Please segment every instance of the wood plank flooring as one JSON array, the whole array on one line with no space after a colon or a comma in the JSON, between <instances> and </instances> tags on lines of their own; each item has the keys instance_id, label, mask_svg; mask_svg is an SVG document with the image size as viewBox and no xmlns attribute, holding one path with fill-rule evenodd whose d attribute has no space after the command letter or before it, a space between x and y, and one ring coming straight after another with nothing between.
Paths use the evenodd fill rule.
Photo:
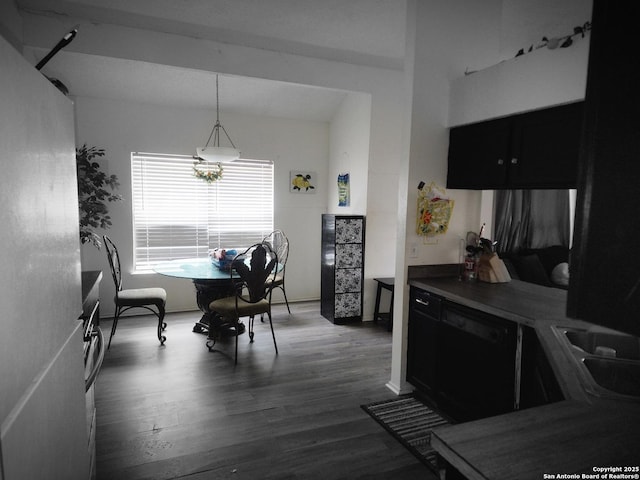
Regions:
<instances>
[{"instance_id":1,"label":"wood plank flooring","mask_svg":"<svg viewBox=\"0 0 640 480\"><path fill-rule=\"evenodd\" d=\"M273 318L279 356L275 352L268 323L256 322L255 342L251 345L246 333L239 337L238 366L233 365L234 341L226 338L212 353L205 346L206 336L191 332L198 311L167 315L167 344L162 348L155 336L154 316L122 318L96 384L97 432L97 479L236 479L436 479L434 475L360 408L361 404L392 398L394 394L385 387L390 375L391 335L384 326L369 322L337 327L319 315L319 302L291 304L292 314L288 314L285 306L274 306ZM111 321L103 321L101 327L106 334L110 331Z\"/></svg>"}]
</instances>

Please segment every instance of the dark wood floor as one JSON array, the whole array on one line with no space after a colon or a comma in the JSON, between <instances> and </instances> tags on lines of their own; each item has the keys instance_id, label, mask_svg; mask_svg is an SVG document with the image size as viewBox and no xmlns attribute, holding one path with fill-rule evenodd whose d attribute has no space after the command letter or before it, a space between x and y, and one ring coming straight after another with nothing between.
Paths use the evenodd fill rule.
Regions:
<instances>
[{"instance_id":1,"label":"dark wood floor","mask_svg":"<svg viewBox=\"0 0 640 480\"><path fill-rule=\"evenodd\" d=\"M274 326L280 354L276 356L268 324L256 324L255 342L250 345L247 333L240 336L238 366L233 365L233 343L231 339L217 346L220 351L208 352L204 336L191 331L197 312L167 315L167 343L161 348L155 336L153 317L138 317L122 319L107 355L96 387L97 426L97 479L167 479L171 478L204 479L435 479L434 475L362 410L359 405L394 397L385 385L390 375L391 334L383 327L369 322L348 326L335 326L319 315L319 302L291 304L291 316L282 305L274 308ZM106 334L110 328L110 321L103 321L102 328Z\"/></svg>"}]
</instances>

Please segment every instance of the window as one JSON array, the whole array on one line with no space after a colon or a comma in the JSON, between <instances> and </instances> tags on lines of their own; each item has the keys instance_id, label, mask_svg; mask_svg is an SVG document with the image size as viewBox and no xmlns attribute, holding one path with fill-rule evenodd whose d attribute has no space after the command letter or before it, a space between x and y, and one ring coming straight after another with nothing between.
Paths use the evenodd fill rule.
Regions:
<instances>
[{"instance_id":1,"label":"window","mask_svg":"<svg viewBox=\"0 0 640 480\"><path fill-rule=\"evenodd\" d=\"M498 252L503 253L515 253L522 249L542 248L559 244L568 248L570 244L570 223L571 211L569 190L551 190L497 190L495 198L495 239L498 243Z\"/></svg>"},{"instance_id":2,"label":"window","mask_svg":"<svg viewBox=\"0 0 640 480\"><path fill-rule=\"evenodd\" d=\"M135 272L148 272L158 262L172 259L205 256L210 248L242 248L258 242L273 230L273 163L269 161L240 160L223 165L223 177L219 181L209 184L193 176L193 160L192 156L132 153L132 187L134 254Z\"/></svg>"}]
</instances>

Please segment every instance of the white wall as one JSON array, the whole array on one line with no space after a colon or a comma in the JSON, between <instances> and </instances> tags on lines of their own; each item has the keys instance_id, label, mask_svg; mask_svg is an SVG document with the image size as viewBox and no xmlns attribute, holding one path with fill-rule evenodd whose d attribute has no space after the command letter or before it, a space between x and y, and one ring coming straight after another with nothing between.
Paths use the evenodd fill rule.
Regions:
<instances>
[{"instance_id":1,"label":"white wall","mask_svg":"<svg viewBox=\"0 0 640 480\"><path fill-rule=\"evenodd\" d=\"M287 293L290 300L318 299L320 278L319 254L309 258L308 252L320 252L320 215L326 211L327 174L329 151L329 124L317 122L234 115L221 111L220 118L245 158L273 160L275 165L274 196L275 213L274 226L285 231L291 243L291 249L287 271ZM187 310L196 308L193 285L188 281L168 278L155 274L131 276L129 270L133 256L132 247L130 157L132 152L143 152L181 154L193 154L195 147L205 144L215 118L215 111L184 109L92 98L76 98L77 143L105 148L106 154L101 161L110 174L117 174L121 184L120 192L125 201L109 204L113 227L106 232L118 245L123 264L125 286L131 288L152 284L165 287L168 292L167 308L171 311ZM316 193L307 195L288 192L290 170L316 171L318 175ZM108 270L106 253L86 244L83 248L83 268ZM106 275L101 290L105 315L112 315L114 286Z\"/></svg>"},{"instance_id":2,"label":"white wall","mask_svg":"<svg viewBox=\"0 0 640 480\"><path fill-rule=\"evenodd\" d=\"M502 16L500 38L500 60L512 59L521 48L526 50L532 45L537 46L545 35L548 38L561 37L572 33L575 26L581 26L586 22L591 20L592 0L502 0Z\"/></svg>"},{"instance_id":3,"label":"white wall","mask_svg":"<svg viewBox=\"0 0 640 480\"><path fill-rule=\"evenodd\" d=\"M537 109L583 100L585 95L589 45L589 37L576 39L574 45L568 48L551 50L544 48L514 59L509 60L468 76L460 77L452 82L451 89L450 109L448 125L455 126Z\"/></svg>"},{"instance_id":4,"label":"white wall","mask_svg":"<svg viewBox=\"0 0 640 480\"><path fill-rule=\"evenodd\" d=\"M499 62L486 64L469 76L461 75L453 80L450 101L449 125L454 126L576 101L584 99L589 46L589 33L583 38L579 35L573 36L573 44L567 48L535 48L542 44L542 38L560 38L573 33L574 26L582 26L591 19L592 0L567 0L560 2L552 0L503 0L501 9ZM515 58L516 53L523 48L527 54ZM527 52L531 46L535 47L531 53Z\"/></svg>"},{"instance_id":5,"label":"white wall","mask_svg":"<svg viewBox=\"0 0 640 480\"><path fill-rule=\"evenodd\" d=\"M351 215L367 215L367 185L369 158L371 108L371 95L352 93L347 95L342 103L338 112L332 120L330 128L330 156L328 172L328 180L327 197L328 213ZM349 173L352 184L350 190L350 206L338 207L338 193L337 176L342 173Z\"/></svg>"},{"instance_id":6,"label":"white wall","mask_svg":"<svg viewBox=\"0 0 640 480\"><path fill-rule=\"evenodd\" d=\"M366 214L365 274L364 295L364 320L372 320L377 283L373 279L379 277L393 277L395 269L395 250L397 234L396 221L398 209L398 187L400 167L403 160L401 130L397 128L390 129L385 120L385 115L391 118L400 118L405 104L397 99L378 96L373 103L371 95L353 92L348 94L331 123L330 130L331 156L328 181L328 212L336 214ZM351 183L351 204L347 207L338 207L337 174L349 172ZM397 92L406 93L404 89L396 85Z\"/></svg>"},{"instance_id":7,"label":"white wall","mask_svg":"<svg viewBox=\"0 0 640 480\"><path fill-rule=\"evenodd\" d=\"M417 265L435 263L454 263L458 262L459 240L469 230L478 230L480 226L480 192L450 189L447 194L455 203L447 234L431 237L418 236L416 232L418 185L423 180L427 185L433 182L442 187L446 187L447 159L449 136L448 127L450 86L453 79L459 77L470 64L493 60L497 55L501 1L485 2L479 5L471 0L453 2L448 4L435 0L427 2L417 2L417 26L412 104L409 177L408 182L406 241L408 247L415 245L417 249L417 257L407 259L407 265ZM441 47L437 49L432 48L436 43Z\"/></svg>"}]
</instances>

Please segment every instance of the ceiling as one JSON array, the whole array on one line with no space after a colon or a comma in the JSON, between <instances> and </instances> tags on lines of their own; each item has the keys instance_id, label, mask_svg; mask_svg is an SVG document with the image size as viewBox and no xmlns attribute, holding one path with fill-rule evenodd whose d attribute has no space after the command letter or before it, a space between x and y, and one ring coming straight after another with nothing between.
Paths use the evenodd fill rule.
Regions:
<instances>
[{"instance_id":1,"label":"ceiling","mask_svg":"<svg viewBox=\"0 0 640 480\"><path fill-rule=\"evenodd\" d=\"M70 96L93 97L185 108L216 109L216 79L214 73L124 59L61 51L41 70L45 75L59 79L69 90ZM219 75L219 99L221 111L252 115L329 122L347 94L343 91L246 77ZM47 54L48 50L25 47L25 55L36 63Z\"/></svg>"},{"instance_id":2,"label":"ceiling","mask_svg":"<svg viewBox=\"0 0 640 480\"><path fill-rule=\"evenodd\" d=\"M30 14L73 18L191 36L229 43L338 61L388 68L402 68L405 44L406 0L244 0L112 0L16 0L20 9ZM70 95L97 97L192 108L215 108L215 74L210 72L74 52L69 48L59 52L41 71L60 80L70 89ZM347 92L316 87L244 77L220 75L220 110L239 113L320 121L330 121ZM49 48L25 46L25 54L34 64L47 54Z\"/></svg>"}]
</instances>

